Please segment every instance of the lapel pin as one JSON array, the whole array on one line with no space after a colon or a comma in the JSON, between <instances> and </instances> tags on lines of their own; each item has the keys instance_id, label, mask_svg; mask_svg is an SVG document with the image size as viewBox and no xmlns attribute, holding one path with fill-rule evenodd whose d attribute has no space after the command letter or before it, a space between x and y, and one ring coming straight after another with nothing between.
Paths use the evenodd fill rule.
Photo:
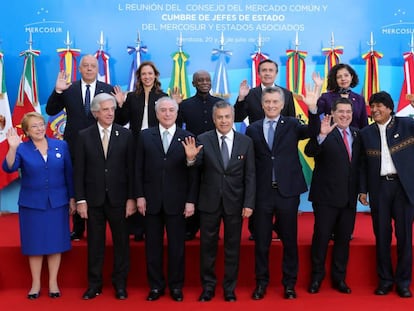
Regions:
<instances>
[{"instance_id":1,"label":"lapel pin","mask_svg":"<svg viewBox=\"0 0 414 311\"><path fill-rule=\"evenodd\" d=\"M398 132L397 134L394 134L394 138L398 138L399 136Z\"/></svg>"},{"instance_id":2,"label":"lapel pin","mask_svg":"<svg viewBox=\"0 0 414 311\"><path fill-rule=\"evenodd\" d=\"M115 134L117 136L119 136L119 133L116 129Z\"/></svg>"},{"instance_id":3,"label":"lapel pin","mask_svg":"<svg viewBox=\"0 0 414 311\"><path fill-rule=\"evenodd\" d=\"M61 155L58 151L56 154L56 158L61 158Z\"/></svg>"}]
</instances>

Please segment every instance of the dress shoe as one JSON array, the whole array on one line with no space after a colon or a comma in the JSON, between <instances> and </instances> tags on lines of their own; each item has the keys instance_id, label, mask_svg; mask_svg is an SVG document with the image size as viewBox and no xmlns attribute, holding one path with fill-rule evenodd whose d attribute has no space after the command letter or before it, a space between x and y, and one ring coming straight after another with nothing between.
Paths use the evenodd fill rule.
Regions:
<instances>
[{"instance_id":1,"label":"dress shoe","mask_svg":"<svg viewBox=\"0 0 414 311\"><path fill-rule=\"evenodd\" d=\"M151 289L147 297L147 301L153 301L157 300L162 296L165 294L164 290L158 289Z\"/></svg>"},{"instance_id":2,"label":"dress shoe","mask_svg":"<svg viewBox=\"0 0 414 311\"><path fill-rule=\"evenodd\" d=\"M402 298L411 298L412 296L412 294L409 288L407 287L399 287L397 286L396 290L398 295Z\"/></svg>"},{"instance_id":3,"label":"dress shoe","mask_svg":"<svg viewBox=\"0 0 414 311\"><path fill-rule=\"evenodd\" d=\"M210 289L204 289L201 294L198 300L201 302L206 302L211 300L215 295L214 291Z\"/></svg>"},{"instance_id":4,"label":"dress shoe","mask_svg":"<svg viewBox=\"0 0 414 311\"><path fill-rule=\"evenodd\" d=\"M170 295L173 300L179 302L183 301L183 293L181 289L174 289L170 290Z\"/></svg>"},{"instance_id":5,"label":"dress shoe","mask_svg":"<svg viewBox=\"0 0 414 311\"><path fill-rule=\"evenodd\" d=\"M40 292L35 293L31 294L29 293L27 296L27 298L30 300L34 300L39 298L40 296Z\"/></svg>"},{"instance_id":6,"label":"dress shoe","mask_svg":"<svg viewBox=\"0 0 414 311\"><path fill-rule=\"evenodd\" d=\"M312 294L314 294L318 293L321 285L321 282L319 281L312 281L310 285L309 284L308 292Z\"/></svg>"},{"instance_id":7,"label":"dress shoe","mask_svg":"<svg viewBox=\"0 0 414 311\"><path fill-rule=\"evenodd\" d=\"M344 281L341 281L333 283L333 288L339 291L340 293L349 294L351 293L351 289L348 286Z\"/></svg>"},{"instance_id":8,"label":"dress shoe","mask_svg":"<svg viewBox=\"0 0 414 311\"><path fill-rule=\"evenodd\" d=\"M375 295L379 295L381 296L386 295L392 290L393 286L392 284L390 285L381 285L381 284L375 289L374 293Z\"/></svg>"},{"instance_id":9,"label":"dress shoe","mask_svg":"<svg viewBox=\"0 0 414 311\"><path fill-rule=\"evenodd\" d=\"M257 285L255 289L252 294L252 299L255 300L259 300L263 299L266 293L266 286L262 285Z\"/></svg>"},{"instance_id":10,"label":"dress shoe","mask_svg":"<svg viewBox=\"0 0 414 311\"><path fill-rule=\"evenodd\" d=\"M92 288L88 288L85 292L82 297L84 300L88 300L93 299L97 296L99 296L102 292L102 290L100 289Z\"/></svg>"},{"instance_id":11,"label":"dress shoe","mask_svg":"<svg viewBox=\"0 0 414 311\"><path fill-rule=\"evenodd\" d=\"M255 238L254 234L251 234L248 239L251 241L254 241L255 239Z\"/></svg>"},{"instance_id":12,"label":"dress shoe","mask_svg":"<svg viewBox=\"0 0 414 311\"><path fill-rule=\"evenodd\" d=\"M50 298L59 298L61 297L61 293L59 292L49 292L49 294L48 294Z\"/></svg>"},{"instance_id":13,"label":"dress shoe","mask_svg":"<svg viewBox=\"0 0 414 311\"><path fill-rule=\"evenodd\" d=\"M75 232L71 232L70 237L72 242L73 241L80 241L83 237L83 235L81 234L79 234Z\"/></svg>"},{"instance_id":14,"label":"dress shoe","mask_svg":"<svg viewBox=\"0 0 414 311\"><path fill-rule=\"evenodd\" d=\"M284 298L287 299L295 299L297 297L296 292L294 288L295 287L286 287L284 293Z\"/></svg>"},{"instance_id":15,"label":"dress shoe","mask_svg":"<svg viewBox=\"0 0 414 311\"><path fill-rule=\"evenodd\" d=\"M115 290L115 297L120 300L124 300L128 298L128 294L126 290L127 289L120 288Z\"/></svg>"},{"instance_id":16,"label":"dress shoe","mask_svg":"<svg viewBox=\"0 0 414 311\"><path fill-rule=\"evenodd\" d=\"M234 291L225 291L224 294L224 300L228 302L235 302L237 299Z\"/></svg>"}]
</instances>

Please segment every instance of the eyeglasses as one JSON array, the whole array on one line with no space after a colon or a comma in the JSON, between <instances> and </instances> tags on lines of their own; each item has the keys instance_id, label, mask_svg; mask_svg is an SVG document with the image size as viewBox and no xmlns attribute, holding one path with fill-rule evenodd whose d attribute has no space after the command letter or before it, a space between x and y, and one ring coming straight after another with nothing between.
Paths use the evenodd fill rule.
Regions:
<instances>
[{"instance_id":1,"label":"eyeglasses","mask_svg":"<svg viewBox=\"0 0 414 311\"><path fill-rule=\"evenodd\" d=\"M44 123L40 123L38 124L34 124L30 126L30 129L43 129L45 128L45 124Z\"/></svg>"}]
</instances>

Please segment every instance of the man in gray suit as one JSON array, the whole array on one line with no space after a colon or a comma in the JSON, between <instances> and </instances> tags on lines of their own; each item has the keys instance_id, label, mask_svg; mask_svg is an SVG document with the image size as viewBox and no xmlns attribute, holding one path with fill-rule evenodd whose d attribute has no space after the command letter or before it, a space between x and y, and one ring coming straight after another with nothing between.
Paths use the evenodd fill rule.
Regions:
<instances>
[{"instance_id":1,"label":"man in gray suit","mask_svg":"<svg viewBox=\"0 0 414 311\"><path fill-rule=\"evenodd\" d=\"M210 301L215 294L215 288L217 281L215 273L215 265L220 225L222 218L224 223L224 255L225 259L223 287L225 301L236 301L235 289L237 280L239 263L240 243L243 217L250 217L254 208L256 186L255 181L255 166L253 144L250 138L233 130L234 118L234 109L228 102L220 101L213 106L213 119L216 129L209 131L198 136L197 141L197 146L193 137L187 137L183 143L185 147L188 165L201 166L201 178L198 209L200 213L200 232L201 254L200 272L203 289L198 301Z\"/></svg>"}]
</instances>

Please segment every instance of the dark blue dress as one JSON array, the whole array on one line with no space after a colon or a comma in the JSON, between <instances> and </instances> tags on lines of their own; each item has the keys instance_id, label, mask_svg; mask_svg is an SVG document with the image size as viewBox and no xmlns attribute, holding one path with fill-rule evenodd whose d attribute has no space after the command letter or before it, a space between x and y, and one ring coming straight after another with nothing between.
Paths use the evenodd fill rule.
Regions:
<instances>
[{"instance_id":1,"label":"dark blue dress","mask_svg":"<svg viewBox=\"0 0 414 311\"><path fill-rule=\"evenodd\" d=\"M26 255L46 255L64 252L71 249L69 221L69 199L74 197L71 160L67 144L63 141L47 138L48 144L47 156L45 159L30 140L19 145L16 152L16 158L12 167L8 168L6 161L3 162L3 168L7 173L20 169L21 175L21 186L19 196L19 216L22 253Z\"/></svg>"}]
</instances>

